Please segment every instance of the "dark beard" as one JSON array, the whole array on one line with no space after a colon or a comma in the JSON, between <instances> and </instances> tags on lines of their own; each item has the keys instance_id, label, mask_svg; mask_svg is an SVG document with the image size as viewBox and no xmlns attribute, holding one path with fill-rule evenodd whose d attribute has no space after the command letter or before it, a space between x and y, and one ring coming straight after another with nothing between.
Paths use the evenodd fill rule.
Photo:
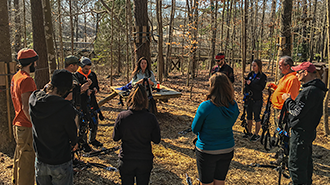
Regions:
<instances>
[{"instance_id":1,"label":"dark beard","mask_svg":"<svg viewBox=\"0 0 330 185\"><path fill-rule=\"evenodd\" d=\"M35 72L36 68L35 70L35 66L33 62L32 65L28 68L30 69L30 73L31 73Z\"/></svg>"}]
</instances>

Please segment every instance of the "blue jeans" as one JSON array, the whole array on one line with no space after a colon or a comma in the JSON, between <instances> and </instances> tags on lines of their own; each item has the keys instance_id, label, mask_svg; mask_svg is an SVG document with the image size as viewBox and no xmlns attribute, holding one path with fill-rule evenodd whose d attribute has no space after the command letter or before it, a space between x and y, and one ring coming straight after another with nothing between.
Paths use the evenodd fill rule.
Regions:
<instances>
[{"instance_id":1,"label":"blue jeans","mask_svg":"<svg viewBox=\"0 0 330 185\"><path fill-rule=\"evenodd\" d=\"M73 170L72 161L57 165L51 165L43 163L37 160L36 165L36 180L38 185L72 185L73 183Z\"/></svg>"}]
</instances>

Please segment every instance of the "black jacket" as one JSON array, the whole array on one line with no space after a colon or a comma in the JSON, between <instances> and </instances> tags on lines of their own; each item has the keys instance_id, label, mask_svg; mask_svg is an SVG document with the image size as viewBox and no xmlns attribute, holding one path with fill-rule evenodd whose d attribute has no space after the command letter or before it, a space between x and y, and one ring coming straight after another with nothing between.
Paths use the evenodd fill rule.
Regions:
<instances>
[{"instance_id":1,"label":"black jacket","mask_svg":"<svg viewBox=\"0 0 330 185\"><path fill-rule=\"evenodd\" d=\"M248 90L252 91L253 95L252 94L252 99L256 101L257 100L262 100L263 88L264 90L267 80L267 76L263 73L257 73L257 74L254 78L254 74L255 74L253 71L249 73L246 79L247 80L251 80L251 81L250 85L247 85Z\"/></svg>"},{"instance_id":2,"label":"black jacket","mask_svg":"<svg viewBox=\"0 0 330 185\"><path fill-rule=\"evenodd\" d=\"M294 130L298 131L305 140L311 141L315 139L316 135L316 128L318 125L320 120L323 113L323 100L327 89L324 83L319 79L314 79L302 85L302 91L298 95L294 101L290 97L285 101L284 105L287 109L289 113L289 126Z\"/></svg>"},{"instance_id":3,"label":"black jacket","mask_svg":"<svg viewBox=\"0 0 330 185\"><path fill-rule=\"evenodd\" d=\"M32 125L33 139L33 143L37 158L42 162L47 164L54 165L62 164L71 160L71 146L75 145L77 138L77 128L74 120L76 115L72 105L70 101L66 100L61 97L53 95L47 95L43 90L38 90L33 92L29 99L29 105L30 109L29 112L31 119Z\"/></svg>"},{"instance_id":4,"label":"black jacket","mask_svg":"<svg viewBox=\"0 0 330 185\"><path fill-rule=\"evenodd\" d=\"M87 90L86 92L82 93L80 97L81 97L81 110L85 113L83 114L88 114L89 110L87 106L89 106L86 104L91 104L91 102L90 98L87 94ZM89 87L89 89L93 90L94 86L99 92L99 88L97 76L92 70L91 72L88 76L89 79L91 79L92 83ZM86 77L78 72L75 73L75 74L80 84L83 84L87 82L87 81ZM95 99L95 95L94 93L90 95L93 96L94 96L93 98ZM89 105L92 106L94 105ZM94 106L96 106L95 104Z\"/></svg>"},{"instance_id":5,"label":"black jacket","mask_svg":"<svg viewBox=\"0 0 330 185\"><path fill-rule=\"evenodd\" d=\"M145 160L149 160L153 159L153 157L151 145L151 141L157 144L159 143L161 138L159 125L157 120L155 116L147 110L142 110L138 111L132 110L127 110L119 113L114 125L113 140L116 141L122 140L122 145L119 157L123 159Z\"/></svg>"},{"instance_id":6,"label":"black jacket","mask_svg":"<svg viewBox=\"0 0 330 185\"><path fill-rule=\"evenodd\" d=\"M234 82L234 74L233 70L230 66L225 63L221 68L218 66L213 69L212 75L217 72L220 72L226 74L226 75L233 84Z\"/></svg>"}]
</instances>

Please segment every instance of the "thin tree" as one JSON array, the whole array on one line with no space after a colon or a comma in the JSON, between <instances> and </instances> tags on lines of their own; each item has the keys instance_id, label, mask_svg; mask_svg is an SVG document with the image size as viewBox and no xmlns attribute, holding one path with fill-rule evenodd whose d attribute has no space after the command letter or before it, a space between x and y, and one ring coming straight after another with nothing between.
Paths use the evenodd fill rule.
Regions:
<instances>
[{"instance_id":1,"label":"thin tree","mask_svg":"<svg viewBox=\"0 0 330 185\"><path fill-rule=\"evenodd\" d=\"M44 4L45 4L44 8L45 22L45 32L46 36L47 48L48 53L47 53L49 64L50 62L51 75L57 66L56 65L56 61L54 45L53 38L53 29L51 11L50 1L48 0L44 0Z\"/></svg>"},{"instance_id":2,"label":"thin tree","mask_svg":"<svg viewBox=\"0 0 330 185\"><path fill-rule=\"evenodd\" d=\"M242 50L242 88L244 85L244 76L246 65L246 46L247 48L246 39L246 26L248 22L247 12L248 10L248 1L246 0L244 0L244 4L242 20L242 39L241 43ZM242 91L243 94L243 87Z\"/></svg>"},{"instance_id":3,"label":"thin tree","mask_svg":"<svg viewBox=\"0 0 330 185\"><path fill-rule=\"evenodd\" d=\"M31 10L32 18L33 38L33 42L34 50L38 53L39 57L39 61L38 59L37 64L35 75L35 80L37 87L37 89L40 89L44 87L49 81L49 69L47 55L47 48L45 35L44 22L43 10L42 5L42 1L40 0L31 0Z\"/></svg>"},{"instance_id":4,"label":"thin tree","mask_svg":"<svg viewBox=\"0 0 330 185\"><path fill-rule=\"evenodd\" d=\"M171 10L170 17L168 36L168 42L169 44L167 46L166 60L165 65L164 76L166 77L168 76L169 68L171 64L172 46L173 29L174 20L175 8L175 6L176 0L172 0L172 6Z\"/></svg>"},{"instance_id":5,"label":"thin tree","mask_svg":"<svg viewBox=\"0 0 330 185\"><path fill-rule=\"evenodd\" d=\"M17 53L21 48L21 24L20 17L19 0L14 0L14 8L15 24L15 36L14 47L14 51Z\"/></svg>"},{"instance_id":6,"label":"thin tree","mask_svg":"<svg viewBox=\"0 0 330 185\"><path fill-rule=\"evenodd\" d=\"M163 50L163 30L162 13L162 0L156 0L156 10L158 26L158 32L159 36L158 43L158 51L157 74L157 78L161 84L163 80L164 63Z\"/></svg>"},{"instance_id":7,"label":"thin tree","mask_svg":"<svg viewBox=\"0 0 330 185\"><path fill-rule=\"evenodd\" d=\"M74 27L73 22L72 7L72 0L68 0L69 2L69 8L70 24L70 28L71 32L70 30L71 36L71 53L73 56L74 52Z\"/></svg>"},{"instance_id":8,"label":"thin tree","mask_svg":"<svg viewBox=\"0 0 330 185\"><path fill-rule=\"evenodd\" d=\"M329 93L329 91L327 91L326 94L324 101L323 108L323 114L324 130L327 136L329 136L330 134L328 119L329 116L328 111ZM326 4L327 6L327 24L330 25L330 3L328 0ZM327 32L328 42L327 40L328 50L328 55L329 57L330 55L330 29L328 26ZM329 89L330 83L330 75L328 74L327 84L327 88ZM330 64L330 58L328 57L328 64Z\"/></svg>"},{"instance_id":9,"label":"thin tree","mask_svg":"<svg viewBox=\"0 0 330 185\"><path fill-rule=\"evenodd\" d=\"M193 29L193 33L192 56L192 71L191 69L192 78L195 78L196 74L197 62L196 53L197 55L197 47L198 39L197 41L198 31L198 18L199 2L198 0L194 0L194 12L193 17L194 15L193 22L194 24Z\"/></svg>"},{"instance_id":10,"label":"thin tree","mask_svg":"<svg viewBox=\"0 0 330 185\"><path fill-rule=\"evenodd\" d=\"M211 3L211 28L212 32L211 41L211 52L209 68L209 76L211 73L212 68L215 63L215 49L216 39L217 23L217 19L218 3L217 1L211 0L210 5Z\"/></svg>"},{"instance_id":11,"label":"thin tree","mask_svg":"<svg viewBox=\"0 0 330 185\"><path fill-rule=\"evenodd\" d=\"M10 97L9 93L9 89L5 91L0 92L0 104L3 106L0 106L0 128L1 126L0 133L0 151L4 151L13 150L14 147L12 131L11 116L7 114L12 108L9 102ZM7 0L3 0L5 1L0 1L0 42L2 47L0 51L0 61L7 63L7 74L9 70L9 64L12 60L11 55L11 51L10 36L8 16ZM9 76L6 76L7 80L5 87L1 87L1 89L9 88L10 84Z\"/></svg>"},{"instance_id":12,"label":"thin tree","mask_svg":"<svg viewBox=\"0 0 330 185\"><path fill-rule=\"evenodd\" d=\"M315 14L316 16L317 4L317 0L314 0L313 6L314 6L313 14L312 12L310 15L311 17L312 15L312 19L310 35L310 49L309 53L310 59L308 59L312 62L314 58L314 52L313 54L314 50L314 26L316 23L316 18Z\"/></svg>"},{"instance_id":13,"label":"thin tree","mask_svg":"<svg viewBox=\"0 0 330 185\"><path fill-rule=\"evenodd\" d=\"M59 35L58 33L59 39L58 37L60 45L59 51L60 49L60 56L58 60L58 65L62 64L61 68L64 68L63 60L64 58L63 43L62 32L62 24L61 7L61 0L57 0L58 12L58 29Z\"/></svg>"}]
</instances>

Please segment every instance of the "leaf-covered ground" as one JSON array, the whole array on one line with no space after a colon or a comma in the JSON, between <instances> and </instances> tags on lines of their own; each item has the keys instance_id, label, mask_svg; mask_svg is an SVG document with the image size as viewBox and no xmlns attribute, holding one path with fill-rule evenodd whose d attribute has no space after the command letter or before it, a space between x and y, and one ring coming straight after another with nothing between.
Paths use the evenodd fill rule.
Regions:
<instances>
[{"instance_id":1,"label":"leaf-covered ground","mask_svg":"<svg viewBox=\"0 0 330 185\"><path fill-rule=\"evenodd\" d=\"M158 112L156 116L160 124L162 138L161 143L157 145L153 144L154 162L154 167L151 174L150 184L157 185L175 185L186 184L186 174L192 178L193 184L198 185L198 175L192 141L196 136L191 132L181 136L178 132L189 128L199 104L203 101L208 88L208 76L206 71L200 71L196 79L189 81L193 84L192 93L190 87L186 87L186 76L182 76L181 73L170 73L169 78L162 84L168 87L181 92L182 94L181 98L171 99L166 102L161 101L157 102ZM245 184L277 184L278 178L278 172L272 169L266 168L256 168L248 166L252 163L268 164L274 160L268 156L277 149L267 152L259 142L252 142L242 138L243 130L238 119L234 127L234 135L236 144L234 157L230 166L226 181L228 185ZM314 162L313 184L330 184L330 158L329 153L330 149L329 138L324 135L321 122L317 130L317 137L313 144L313 155L321 157L319 158L313 158ZM102 142L106 148L110 148L121 145L115 142L111 139L114 122L119 112L127 109L120 105L117 97L104 104L101 108L106 119L100 122L98 134L97 138ZM100 168L93 167L80 170L74 177L74 184L120 184L120 177L119 172L111 172ZM11 154L5 154L0 152L0 184L10 184L13 160ZM110 71L103 66L99 66L94 69L98 74L101 90L97 97L99 101L111 93L108 75ZM108 154L96 157L80 157L83 161L103 164L109 166L118 167L118 159L117 155L119 151ZM236 82L234 83L236 100L239 105L242 114L242 102L240 73L235 70L236 76ZM115 77L113 85L121 86L126 84L126 79L123 77ZM286 184L291 181L282 177L282 184ZM265 91L264 99L266 103L267 96ZM268 81L274 81L270 77ZM271 74L266 73L268 77Z\"/></svg>"}]
</instances>

